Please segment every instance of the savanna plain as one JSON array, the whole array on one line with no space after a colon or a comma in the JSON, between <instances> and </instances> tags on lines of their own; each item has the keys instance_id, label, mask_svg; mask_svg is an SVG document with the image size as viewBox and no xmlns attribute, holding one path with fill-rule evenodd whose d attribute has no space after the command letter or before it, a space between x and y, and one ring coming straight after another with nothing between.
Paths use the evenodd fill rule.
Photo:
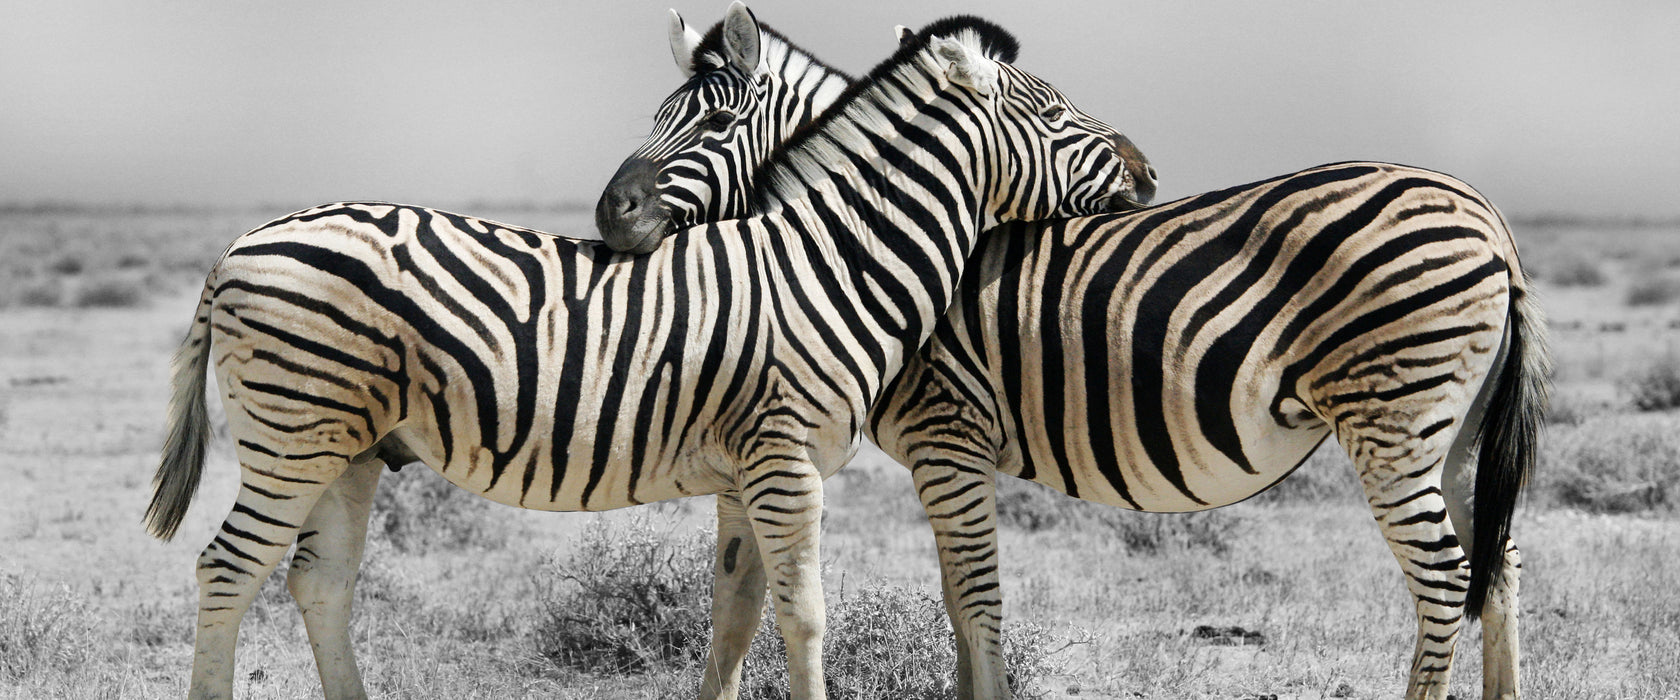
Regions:
<instances>
[{"instance_id":1,"label":"savanna plain","mask_svg":"<svg viewBox=\"0 0 1680 700\"><path fill-rule=\"evenodd\" d=\"M153 541L140 526L163 433L168 360L187 327L204 274L227 241L287 208L219 211L94 209L42 205L0 211L0 698L163 698L186 694L196 602L193 563L232 505L239 474L225 436L214 443L199 497L174 542ZM1278 488L1237 506L1195 515L1144 515L1078 502L1019 481L1000 485L1007 649L1020 696L1063 698L1398 698L1403 691L1415 631L1410 600L1343 455L1322 450ZM1680 698L1680 273L1680 226L1518 220L1514 225L1525 263L1539 280L1557 364L1556 395L1537 470L1513 526L1525 560L1522 588L1522 681L1528 698ZM602 514L541 514L496 505L457 489L417 464L382 477L357 597L353 637L370 694L398 698L660 698L693 696L708 638L712 503L693 499ZM939 598L933 541L905 471L869 446L828 484L823 548L830 621L826 655L831 698L952 698L954 654ZM309 698L320 693L303 626L277 572L244 620L236 692L247 698ZM749 698L785 697L779 643L767 618L747 664ZM468 205L456 210L558 232L592 231L585 211ZM1460 639L1453 695L1480 697L1480 638L1474 629Z\"/></svg>"}]
</instances>

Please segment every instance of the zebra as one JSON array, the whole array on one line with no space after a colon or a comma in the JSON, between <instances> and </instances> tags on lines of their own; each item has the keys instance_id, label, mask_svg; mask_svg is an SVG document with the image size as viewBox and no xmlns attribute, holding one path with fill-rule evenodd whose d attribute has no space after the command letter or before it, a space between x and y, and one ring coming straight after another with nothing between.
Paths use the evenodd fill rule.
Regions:
<instances>
[{"instance_id":1,"label":"zebra","mask_svg":"<svg viewBox=\"0 0 1680 700\"><path fill-rule=\"evenodd\" d=\"M1088 214L1135 206L1137 193L1113 129L1081 112L1051 85L1010 65L1017 42L986 20L958 15L931 23L842 95L833 109L777 149L761 170L752 202L759 216L688 230L641 256L620 255L604 245L419 207L380 203L334 203L282 217L236 239L209 273L193 323L176 357L168 434L147 518L149 531L165 539L174 533L198 483L207 433L203 389L213 361L243 477L236 505L197 562L200 596L191 696L230 697L237 626L261 582L296 541L288 588L301 607L327 697L364 696L348 641L348 603L366 527L366 508L383 463L424 462L458 485L505 504L543 510L602 510L691 495L728 493L727 551L762 568L756 587L714 600L714 618L735 621L740 600L761 601L768 587L787 647L792 697L823 698L820 651L824 625L817 562L822 482L854 454L872 401L943 312L981 231L1007 221ZM721 688L702 688L703 697L732 696L739 664L721 671ZM714 638L751 632L720 625Z\"/></svg>"},{"instance_id":2,"label":"zebra","mask_svg":"<svg viewBox=\"0 0 1680 700\"><path fill-rule=\"evenodd\" d=\"M1002 621L995 488L997 473L1034 481L1080 499L1148 512L1199 511L1245 500L1282 480L1332 434L1353 461L1373 513L1414 598L1418 627L1406 698L1445 699L1455 643L1466 614L1484 623L1484 698L1518 697L1517 595L1521 556L1509 533L1515 502L1532 465L1549 389L1544 319L1507 225L1495 207L1466 183L1442 173L1387 163L1333 163L1125 214L1007 225L985 234L951 308L928 341L889 385L870 417L869 435L886 453L909 467L938 544L945 601L958 640L960 698L1009 698L999 636Z\"/></svg>"},{"instance_id":3,"label":"zebra","mask_svg":"<svg viewBox=\"0 0 1680 700\"><path fill-rule=\"evenodd\" d=\"M820 61L742 9L733 10L703 36L688 27L676 10L671 10L669 32L672 55L686 82L655 112L655 125L647 141L624 161L599 200L595 214L598 229L614 249L645 254L671 231L749 215L752 171L766 161L774 150L836 100L854 79Z\"/></svg>"},{"instance_id":4,"label":"zebra","mask_svg":"<svg viewBox=\"0 0 1680 700\"><path fill-rule=\"evenodd\" d=\"M1443 697L1462 614L1483 615L1487 697L1517 696L1516 592L1521 558L1508 533L1513 502L1530 467L1547 392L1548 363L1541 311L1517 261L1515 244L1499 212L1467 184L1439 173L1382 163L1344 163L1316 168L1163 206L1153 213L1011 226L986 236L952 309L871 413L870 437L912 471L940 547L944 590L959 649L959 697L1009 697L997 636L1001 623L993 488L997 471L1043 483L1076 497L1148 512L1194 511L1244 500L1282 479L1333 432L1356 463L1374 511L1419 607L1419 632L1407 697ZM1350 313L1388 303L1417 327L1403 327L1380 315ZM1401 479L1382 478L1403 457L1419 463ZM1266 333L1280 333L1264 357L1249 358ZM1136 157L1137 181L1153 185L1154 171ZM1304 395L1286 394L1282 386L1310 381ZM1461 366L1449 378L1437 372L1456 360ZM1478 492L1486 508L1469 506Z\"/></svg>"}]
</instances>

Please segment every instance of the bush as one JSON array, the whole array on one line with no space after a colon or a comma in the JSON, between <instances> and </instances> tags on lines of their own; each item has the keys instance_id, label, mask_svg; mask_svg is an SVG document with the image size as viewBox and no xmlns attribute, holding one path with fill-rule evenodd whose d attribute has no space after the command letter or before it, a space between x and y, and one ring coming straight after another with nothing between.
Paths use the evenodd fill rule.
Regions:
<instances>
[{"instance_id":1,"label":"bush","mask_svg":"<svg viewBox=\"0 0 1680 700\"><path fill-rule=\"evenodd\" d=\"M630 673L671 666L698 666L709 643L711 572L715 538L701 532L675 538L667 529L656 528L645 515L639 515L625 524L598 519L586 528L576 550L566 556L549 558L541 565L537 580L539 619L534 632L537 653L557 666L595 672Z\"/></svg>"},{"instance_id":2,"label":"bush","mask_svg":"<svg viewBox=\"0 0 1680 700\"><path fill-rule=\"evenodd\" d=\"M85 308L125 308L139 306L145 298L144 291L136 282L129 280L111 279L92 282L81 288L76 300L76 305Z\"/></svg>"},{"instance_id":3,"label":"bush","mask_svg":"<svg viewBox=\"0 0 1680 700\"><path fill-rule=\"evenodd\" d=\"M1644 367L1633 370L1623 377L1621 384L1623 390L1630 398L1630 405L1638 411L1663 411L1680 408L1680 357L1671 355L1653 360Z\"/></svg>"},{"instance_id":4,"label":"bush","mask_svg":"<svg viewBox=\"0 0 1680 700\"><path fill-rule=\"evenodd\" d=\"M1154 555L1198 549L1208 550L1217 555L1228 553L1230 540L1241 519L1231 512L1219 509L1190 513L1141 513L1072 498L1039 484L1014 479L1000 480L998 504L1000 522L1030 532L1062 528L1071 528L1112 535L1132 554Z\"/></svg>"},{"instance_id":5,"label":"bush","mask_svg":"<svg viewBox=\"0 0 1680 700\"><path fill-rule=\"evenodd\" d=\"M1666 277L1657 277L1639 280L1630 285L1626 294L1625 303L1629 306L1658 306L1672 303L1680 298L1680 282Z\"/></svg>"},{"instance_id":6,"label":"bush","mask_svg":"<svg viewBox=\"0 0 1680 700\"><path fill-rule=\"evenodd\" d=\"M710 639L710 604L715 536L705 530L679 536L644 515L625 522L598 521L587 528L574 552L546 560L536 580L539 615L532 632L537 653L555 667L599 673L630 674L659 669L680 669L691 678L687 696L697 692ZM955 646L942 602L931 594L874 583L851 589L844 585L828 606L824 651L827 691L832 700L891 698L949 698L954 691ZM1060 671L1052 657L1071 644L1032 624L1011 623L1002 639L1011 682L1020 697L1032 697L1038 679ZM744 663L741 699L761 700L787 698L786 652L772 611L767 609Z\"/></svg>"},{"instance_id":7,"label":"bush","mask_svg":"<svg viewBox=\"0 0 1680 700\"><path fill-rule=\"evenodd\" d=\"M1673 512L1680 503L1676 483L1680 481L1680 431L1670 415L1613 415L1587 419L1577 426L1553 426L1544 445L1532 493L1551 505L1570 507L1593 513Z\"/></svg>"},{"instance_id":8,"label":"bush","mask_svg":"<svg viewBox=\"0 0 1680 700\"><path fill-rule=\"evenodd\" d=\"M87 661L92 631L84 620L90 601L78 599L66 588L43 590L33 583L11 574L0 574L0 679L15 682L26 678L49 674L73 674Z\"/></svg>"},{"instance_id":9,"label":"bush","mask_svg":"<svg viewBox=\"0 0 1680 700\"><path fill-rule=\"evenodd\" d=\"M829 605L823 657L827 695L833 700L872 700L880 698L915 700L942 700L954 695L956 662L954 639L942 602L931 594L897 586L869 583L854 591L841 590L839 600ZM1041 679L1063 671L1053 657L1072 644L1031 623L1014 622L1006 626L1002 640L1010 687L1018 698L1038 697ZM741 700L777 700L788 697L785 646L772 618L768 613L744 662Z\"/></svg>"},{"instance_id":10,"label":"bush","mask_svg":"<svg viewBox=\"0 0 1680 700\"><path fill-rule=\"evenodd\" d=\"M414 464L398 472L385 474L375 496L370 521L370 534L384 539L399 551L407 553L431 551L435 549L498 548L506 543L507 534L496 526L491 515L495 503L455 486L422 465Z\"/></svg>"},{"instance_id":11,"label":"bush","mask_svg":"<svg viewBox=\"0 0 1680 700\"><path fill-rule=\"evenodd\" d=\"M1542 266L1538 272L1537 277L1560 287L1596 287L1605 285L1608 280L1597 263L1576 255L1561 258L1549 265Z\"/></svg>"},{"instance_id":12,"label":"bush","mask_svg":"<svg viewBox=\"0 0 1680 700\"><path fill-rule=\"evenodd\" d=\"M47 266L49 270L59 275L72 276L80 274L85 269L85 264L81 256L66 254Z\"/></svg>"},{"instance_id":13,"label":"bush","mask_svg":"<svg viewBox=\"0 0 1680 700\"><path fill-rule=\"evenodd\" d=\"M1354 466L1344 450L1333 435L1322 443L1298 468L1272 487L1253 498L1251 502L1258 504L1345 503L1364 503L1364 493Z\"/></svg>"},{"instance_id":14,"label":"bush","mask_svg":"<svg viewBox=\"0 0 1680 700\"><path fill-rule=\"evenodd\" d=\"M49 279L25 286L17 292L17 301L20 305L28 307L53 307L59 305L63 295L59 284L55 281Z\"/></svg>"}]
</instances>

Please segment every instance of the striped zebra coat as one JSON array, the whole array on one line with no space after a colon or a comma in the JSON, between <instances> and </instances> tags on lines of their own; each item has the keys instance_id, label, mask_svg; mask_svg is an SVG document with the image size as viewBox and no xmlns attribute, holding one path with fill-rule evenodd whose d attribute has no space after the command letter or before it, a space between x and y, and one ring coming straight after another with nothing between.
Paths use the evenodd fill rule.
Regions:
<instances>
[{"instance_id":1,"label":"striped zebra coat","mask_svg":"<svg viewBox=\"0 0 1680 700\"><path fill-rule=\"evenodd\" d=\"M1439 173L1382 163L1343 163L1316 168L1126 214L1006 226L986 234L951 308L929 341L888 388L871 416L870 435L887 453L910 467L937 538L947 605L959 635L965 698L1009 697L999 639L1001 609L994 484L998 472L1034 481L1082 499L1152 513L1203 510L1247 499L1285 478L1326 437L1334 436L1353 461L1379 526L1403 572L1417 609L1418 635L1406 697L1444 700L1462 618L1482 613L1486 697L1517 697L1517 549L1507 536L1516 496L1532 464L1547 391L1544 323L1501 215L1467 184Z\"/></svg>"},{"instance_id":2,"label":"striped zebra coat","mask_svg":"<svg viewBox=\"0 0 1680 700\"><path fill-rule=\"evenodd\" d=\"M1419 607L1419 637L1408 697L1442 697L1462 611L1484 614L1488 697L1515 697L1517 551L1507 538L1511 504L1530 464L1546 390L1543 324L1519 268L1510 235L1495 209L1466 184L1438 173L1375 163L1328 166L1185 200L1144 214L1019 226L987 235L948 315L873 412L871 434L891 455L912 468L939 542L948 604L960 645L959 697L1008 697L997 632L1002 620L992 484L998 471L1043 483L1084 499L1150 512L1198 510L1242 500L1281 480L1323 439L1334 434L1354 460ZM1154 184L1145 160L1133 158L1138 183ZM793 93L783 100L809 100L820 110L822 95ZM748 123L775 115L738 113Z\"/></svg>"},{"instance_id":3,"label":"striped zebra coat","mask_svg":"<svg viewBox=\"0 0 1680 700\"><path fill-rule=\"evenodd\" d=\"M1077 111L1055 88L1009 65L1015 41L992 24L962 16L933 23L839 99L840 105L771 158L756 195L759 217L686 231L644 256L626 257L595 244L417 207L380 204L334 204L283 218L237 239L210 273L192 329L177 359L171 430L148 518L154 534L172 535L197 483L204 435L204 370L214 366L243 472L237 505L199 560L200 610L191 695L229 697L238 624L261 583L295 540L300 548L287 584L302 608L328 698L363 695L347 637L348 600L365 528L365 506L383 461L421 460L458 485L509 505L552 510L597 510L710 492L736 495L739 548L764 569L758 589L735 594L756 604L768 584L787 645L793 698L821 698L822 592L817 570L822 480L853 453L871 402L943 311L981 230L1003 222L1104 211L1135 197L1113 129Z\"/></svg>"}]
</instances>

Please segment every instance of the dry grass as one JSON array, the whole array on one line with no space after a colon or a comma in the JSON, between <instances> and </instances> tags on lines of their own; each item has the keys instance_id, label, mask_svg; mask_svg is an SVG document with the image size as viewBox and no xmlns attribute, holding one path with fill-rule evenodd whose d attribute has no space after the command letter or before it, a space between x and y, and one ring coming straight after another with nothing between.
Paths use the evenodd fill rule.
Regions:
<instances>
[{"instance_id":1,"label":"dry grass","mask_svg":"<svg viewBox=\"0 0 1680 700\"><path fill-rule=\"evenodd\" d=\"M161 432L167 364L208 264L234 234L282 211L255 214L0 212L0 414L0 486L16 506L0 513L0 698L159 698L183 696L191 659L195 558L227 512L237 488L237 469L225 444L215 445L201 496L174 543L155 543L139 527ZM1002 551L1009 648L1029 687L1049 697L1110 698L1398 697L1414 635L1409 600L1343 457L1331 446L1271 493L1203 519L1125 513L1005 484ZM1526 263L1543 268L1555 254L1581 254L1607 278L1601 285L1560 286L1542 274L1542 297L1553 322L1560 403L1570 415L1552 424L1533 487L1513 531L1524 550L1523 680L1530 698L1667 698L1680 681L1680 522L1674 511L1680 413L1634 411L1639 372L1680 352L1675 305L1626 306L1634 269L1679 250L1673 232L1519 231ZM700 675L687 655L619 673L608 663L555 664L542 652L543 597L562 584L542 566L589 548L588 527L626 534L636 513L560 516L503 508L469 497L417 466L383 477L352 633L370 693L385 697L661 699L691 695ZM829 482L824 544L831 637L827 658L835 695L882 687L855 672L919 673L889 695L943 697L949 666L931 537L903 469L870 450ZM300 620L276 575L245 620L236 691L243 697L306 698L320 692ZM699 570L709 569L710 545L691 536L711 519L705 499L656 509L657 548ZM130 306L81 306L90 281L130 279L141 299ZM749 662L755 687L774 689L782 667L773 636L761 635ZM1479 641L1474 631L1462 640L1454 695L1479 697ZM684 579L689 601L706 599L697 573ZM703 610L682 623L704 639ZM506 219L566 230L516 213Z\"/></svg>"}]
</instances>

